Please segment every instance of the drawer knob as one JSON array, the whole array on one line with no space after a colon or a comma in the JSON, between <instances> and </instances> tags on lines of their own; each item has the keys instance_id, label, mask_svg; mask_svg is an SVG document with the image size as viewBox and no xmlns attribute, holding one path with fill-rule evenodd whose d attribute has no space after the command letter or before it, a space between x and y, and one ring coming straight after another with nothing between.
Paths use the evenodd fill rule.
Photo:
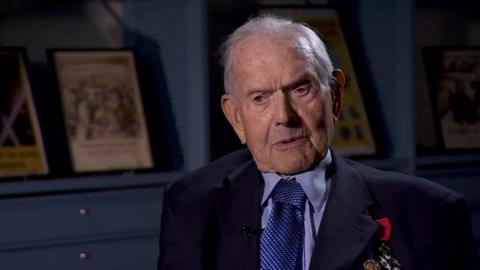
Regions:
<instances>
[{"instance_id":1,"label":"drawer knob","mask_svg":"<svg viewBox=\"0 0 480 270\"><path fill-rule=\"evenodd\" d=\"M86 252L83 251L79 253L79 256L80 260L85 260L89 258L89 254Z\"/></svg>"},{"instance_id":2,"label":"drawer knob","mask_svg":"<svg viewBox=\"0 0 480 270\"><path fill-rule=\"evenodd\" d=\"M79 210L79 214L83 216L87 215L89 213L89 209L86 208L82 208Z\"/></svg>"}]
</instances>

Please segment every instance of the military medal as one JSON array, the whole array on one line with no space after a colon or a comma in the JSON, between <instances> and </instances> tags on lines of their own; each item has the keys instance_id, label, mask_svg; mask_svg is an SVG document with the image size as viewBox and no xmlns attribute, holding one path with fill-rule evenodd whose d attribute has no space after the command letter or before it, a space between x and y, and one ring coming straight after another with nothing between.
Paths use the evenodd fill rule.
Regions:
<instances>
[{"instance_id":1,"label":"military medal","mask_svg":"<svg viewBox=\"0 0 480 270\"><path fill-rule=\"evenodd\" d=\"M380 244L377 250L378 254L376 259L371 258L367 260L363 263L364 270L401 270L401 266L398 260L392 254L391 248L386 244L390 240L391 232L391 226L388 218L383 218L375 221L380 225L381 232L380 230Z\"/></svg>"},{"instance_id":2,"label":"military medal","mask_svg":"<svg viewBox=\"0 0 480 270\"><path fill-rule=\"evenodd\" d=\"M367 259L363 264L364 270L381 270L379 263L376 260L372 259Z\"/></svg>"},{"instance_id":3,"label":"military medal","mask_svg":"<svg viewBox=\"0 0 480 270\"><path fill-rule=\"evenodd\" d=\"M390 270L400 270L401 266L398 260L399 259L394 258L392 255L390 247L387 246L385 242L382 242L378 249L380 253L379 258L379 263L382 267L383 269Z\"/></svg>"}]
</instances>

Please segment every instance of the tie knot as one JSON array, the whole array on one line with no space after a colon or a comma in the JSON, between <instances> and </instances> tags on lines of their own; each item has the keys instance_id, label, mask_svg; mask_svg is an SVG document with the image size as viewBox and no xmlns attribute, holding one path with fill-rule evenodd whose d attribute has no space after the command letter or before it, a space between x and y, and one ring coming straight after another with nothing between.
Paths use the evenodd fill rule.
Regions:
<instances>
[{"instance_id":1,"label":"tie knot","mask_svg":"<svg viewBox=\"0 0 480 270\"><path fill-rule=\"evenodd\" d=\"M272 198L274 202L280 202L284 203L300 208L304 209L306 199L306 195L302 187L299 183L295 181L295 178L287 180L283 179L279 181L272 191Z\"/></svg>"}]
</instances>

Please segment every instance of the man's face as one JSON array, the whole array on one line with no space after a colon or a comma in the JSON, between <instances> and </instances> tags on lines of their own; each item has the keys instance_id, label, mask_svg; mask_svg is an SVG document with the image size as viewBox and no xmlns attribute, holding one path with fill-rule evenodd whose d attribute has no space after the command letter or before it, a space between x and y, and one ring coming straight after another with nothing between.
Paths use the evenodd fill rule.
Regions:
<instances>
[{"instance_id":1,"label":"man's face","mask_svg":"<svg viewBox=\"0 0 480 270\"><path fill-rule=\"evenodd\" d=\"M234 50L232 75L236 88L232 94L225 94L222 99L222 107L228 119L242 142L247 144L261 172L276 172L282 174L292 174L309 169L317 164L325 155L331 140L333 129L333 123L339 115L341 106L340 87L338 91L321 90L319 84L307 70L307 64L303 57L290 47L284 45L283 41L265 37L253 36L237 44ZM334 103L332 108L332 96Z\"/></svg>"}]
</instances>

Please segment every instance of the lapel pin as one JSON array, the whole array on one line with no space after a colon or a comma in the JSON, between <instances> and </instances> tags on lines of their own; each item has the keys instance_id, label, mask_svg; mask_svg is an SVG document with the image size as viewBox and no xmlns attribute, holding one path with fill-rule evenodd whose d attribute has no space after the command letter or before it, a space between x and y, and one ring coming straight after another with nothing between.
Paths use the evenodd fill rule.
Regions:
<instances>
[{"instance_id":1,"label":"lapel pin","mask_svg":"<svg viewBox=\"0 0 480 270\"><path fill-rule=\"evenodd\" d=\"M253 229L249 226L244 225L242 226L241 227L241 231L243 236L247 238L251 238L255 236L256 235L260 235L262 231L262 229L256 228L258 229Z\"/></svg>"}]
</instances>

